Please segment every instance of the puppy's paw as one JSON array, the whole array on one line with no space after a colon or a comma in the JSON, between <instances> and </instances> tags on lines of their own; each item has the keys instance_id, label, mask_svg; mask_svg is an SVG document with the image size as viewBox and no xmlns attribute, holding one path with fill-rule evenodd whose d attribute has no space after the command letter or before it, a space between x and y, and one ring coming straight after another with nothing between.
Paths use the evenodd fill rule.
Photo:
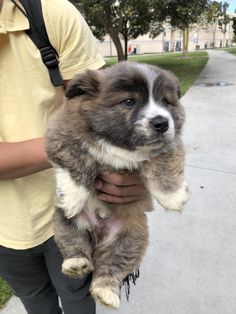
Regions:
<instances>
[{"instance_id":1,"label":"puppy's paw","mask_svg":"<svg viewBox=\"0 0 236 314\"><path fill-rule=\"evenodd\" d=\"M109 286L105 287L96 287L92 288L90 292L96 301L105 306L114 309L118 309L120 306L120 297L114 292L112 290Z\"/></svg>"},{"instance_id":2,"label":"puppy's paw","mask_svg":"<svg viewBox=\"0 0 236 314\"><path fill-rule=\"evenodd\" d=\"M184 182L180 189L172 193L165 193L167 194L162 193L158 193L157 198L158 202L166 209L168 210L172 210L181 212L182 211L185 204L188 201L189 197L189 192L188 187L186 182Z\"/></svg>"},{"instance_id":3,"label":"puppy's paw","mask_svg":"<svg viewBox=\"0 0 236 314\"><path fill-rule=\"evenodd\" d=\"M93 271L93 266L91 262L86 258L82 257L78 257L80 258L70 258L65 260L62 265L62 272L67 275L71 277L81 277L92 271Z\"/></svg>"}]
</instances>

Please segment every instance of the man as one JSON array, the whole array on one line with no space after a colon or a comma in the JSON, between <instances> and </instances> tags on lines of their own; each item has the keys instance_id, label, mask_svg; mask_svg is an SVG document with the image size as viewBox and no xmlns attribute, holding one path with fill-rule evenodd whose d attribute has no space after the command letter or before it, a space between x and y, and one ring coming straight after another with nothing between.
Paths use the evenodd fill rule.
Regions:
<instances>
[{"instance_id":1,"label":"man","mask_svg":"<svg viewBox=\"0 0 236 314\"><path fill-rule=\"evenodd\" d=\"M88 68L95 69L102 67L104 62L98 53L94 39L86 23L77 10L66 0L42 0L42 6L44 18L50 41L59 54L60 69L64 82L64 87L54 87L50 81L48 71L42 62L40 53L25 32L29 27L28 21L12 0L0 0L0 276L8 282L16 295L20 297L28 313L35 314L57 314L61 312L58 302L58 294L65 314L95 314L95 304L88 292L90 283L90 276L82 279L72 279L62 274L61 269L62 257L54 242L51 222L53 213L54 186L53 173L44 151L44 135L48 121L63 101L64 89L69 81L75 74ZM140 179L131 174L102 173L95 184L100 198L105 201L122 203L129 202L142 198L145 191Z\"/></svg>"}]
</instances>

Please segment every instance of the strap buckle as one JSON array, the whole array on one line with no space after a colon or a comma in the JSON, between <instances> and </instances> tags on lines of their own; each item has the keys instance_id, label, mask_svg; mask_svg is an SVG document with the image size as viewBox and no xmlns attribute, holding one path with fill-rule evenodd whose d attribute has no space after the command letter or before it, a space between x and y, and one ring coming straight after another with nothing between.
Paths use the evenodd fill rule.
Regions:
<instances>
[{"instance_id":1,"label":"strap buckle","mask_svg":"<svg viewBox=\"0 0 236 314\"><path fill-rule=\"evenodd\" d=\"M55 52L50 46L46 46L39 49L42 57L42 59L45 65L49 68L53 68L57 67L59 63Z\"/></svg>"}]
</instances>

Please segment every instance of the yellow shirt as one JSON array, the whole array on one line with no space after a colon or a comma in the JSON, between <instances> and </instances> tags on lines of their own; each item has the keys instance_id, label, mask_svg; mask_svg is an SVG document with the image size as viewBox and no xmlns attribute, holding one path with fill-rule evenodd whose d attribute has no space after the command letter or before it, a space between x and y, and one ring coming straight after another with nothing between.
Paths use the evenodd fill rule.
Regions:
<instances>
[{"instance_id":1,"label":"yellow shirt","mask_svg":"<svg viewBox=\"0 0 236 314\"><path fill-rule=\"evenodd\" d=\"M29 37L25 34L24 30L29 28L28 20L24 16L14 5L10 0L4 0L0 16L0 142L15 142L43 136L49 119L53 113L63 101L64 91L62 87L55 88L50 81L48 71L42 61L39 51ZM0 245L15 249L26 249L41 244L53 235L51 222L53 213L54 193L54 183L52 170L46 170L20 179L0 181ZM70 79L77 73L87 68L95 69L104 65L104 61L98 53L95 41L92 34L84 20L77 10L66 0L41 0L45 23L51 44L55 47L59 55L59 61L60 71L64 80Z\"/></svg>"}]
</instances>

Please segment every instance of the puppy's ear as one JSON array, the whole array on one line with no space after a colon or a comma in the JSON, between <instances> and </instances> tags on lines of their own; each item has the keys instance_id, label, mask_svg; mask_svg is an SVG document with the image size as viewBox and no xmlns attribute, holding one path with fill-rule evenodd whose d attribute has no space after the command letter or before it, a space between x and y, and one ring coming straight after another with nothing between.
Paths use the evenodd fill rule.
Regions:
<instances>
[{"instance_id":1,"label":"puppy's ear","mask_svg":"<svg viewBox=\"0 0 236 314\"><path fill-rule=\"evenodd\" d=\"M93 96L97 95L99 93L100 83L100 79L98 74L97 71L89 70L87 70L87 71L77 75L69 82L65 92L66 97L70 99L76 97L87 94Z\"/></svg>"},{"instance_id":2,"label":"puppy's ear","mask_svg":"<svg viewBox=\"0 0 236 314\"><path fill-rule=\"evenodd\" d=\"M173 73L171 73L173 82L174 82L175 86L175 91L179 100L181 97L181 90L179 80Z\"/></svg>"},{"instance_id":3,"label":"puppy's ear","mask_svg":"<svg viewBox=\"0 0 236 314\"><path fill-rule=\"evenodd\" d=\"M182 98L181 97L181 90L179 81L177 77L173 74L172 75L172 79L175 85L175 92L177 95L178 99Z\"/></svg>"}]
</instances>

